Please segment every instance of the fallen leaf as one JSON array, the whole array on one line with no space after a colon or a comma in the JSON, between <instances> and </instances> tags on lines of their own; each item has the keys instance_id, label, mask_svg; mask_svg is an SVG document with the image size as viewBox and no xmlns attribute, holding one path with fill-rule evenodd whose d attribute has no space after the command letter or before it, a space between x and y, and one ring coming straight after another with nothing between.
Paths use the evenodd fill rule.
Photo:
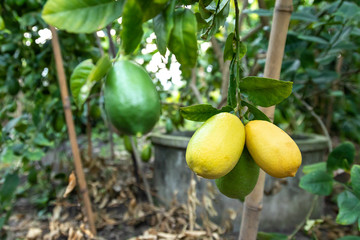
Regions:
<instances>
[{"instance_id":1,"label":"fallen leaf","mask_svg":"<svg viewBox=\"0 0 360 240\"><path fill-rule=\"evenodd\" d=\"M69 177L69 182L65 192L63 196L65 199L68 195L69 194L70 194L75 187L76 185L76 177L74 173L75 172L72 172Z\"/></svg>"},{"instance_id":2,"label":"fallen leaf","mask_svg":"<svg viewBox=\"0 0 360 240\"><path fill-rule=\"evenodd\" d=\"M39 228L30 228L26 236L26 239L33 240L31 239L36 239L42 235L42 230Z\"/></svg>"}]
</instances>

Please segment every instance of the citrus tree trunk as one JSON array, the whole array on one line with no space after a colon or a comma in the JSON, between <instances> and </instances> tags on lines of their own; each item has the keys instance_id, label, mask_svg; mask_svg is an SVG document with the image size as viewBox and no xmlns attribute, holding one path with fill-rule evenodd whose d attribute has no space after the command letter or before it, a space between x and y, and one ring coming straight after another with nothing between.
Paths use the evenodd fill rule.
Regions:
<instances>
[{"instance_id":1,"label":"citrus tree trunk","mask_svg":"<svg viewBox=\"0 0 360 240\"><path fill-rule=\"evenodd\" d=\"M291 15L293 9L292 0L277 0L275 6L272 25L267 54L265 68L264 77L276 79L279 79L284 51L287 33ZM265 180L265 171L260 170L259 178L257 184L252 192L245 198L239 240L256 240L262 206L263 193ZM275 106L267 108L259 108L273 121Z\"/></svg>"}]
</instances>

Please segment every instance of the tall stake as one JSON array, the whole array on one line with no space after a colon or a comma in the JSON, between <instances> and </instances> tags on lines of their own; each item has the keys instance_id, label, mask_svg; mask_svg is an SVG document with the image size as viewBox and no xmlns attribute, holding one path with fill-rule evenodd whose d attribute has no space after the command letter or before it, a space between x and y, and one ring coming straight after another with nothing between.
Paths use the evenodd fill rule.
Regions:
<instances>
[{"instance_id":1,"label":"tall stake","mask_svg":"<svg viewBox=\"0 0 360 240\"><path fill-rule=\"evenodd\" d=\"M74 159L75 170L79 186L79 190L83 200L85 209L85 213L88 219L89 224L91 232L96 236L96 229L95 224L94 217L88 192L84 174L81 159L78 145L76 135L71 108L70 100L68 90L63 64L58 37L55 27L49 26L52 33L52 45L55 58L56 66L60 88L61 96L65 114L66 122Z\"/></svg>"},{"instance_id":2,"label":"tall stake","mask_svg":"<svg viewBox=\"0 0 360 240\"><path fill-rule=\"evenodd\" d=\"M274 14L268 49L267 54L264 75L264 77L279 79L280 75L283 56L288 28L293 7L292 0L277 0L275 5ZM262 206L263 193L265 180L265 172L260 169L259 179L253 191L245 198L239 240L256 240ZM260 108L269 118L273 120L275 106L267 108Z\"/></svg>"}]
</instances>

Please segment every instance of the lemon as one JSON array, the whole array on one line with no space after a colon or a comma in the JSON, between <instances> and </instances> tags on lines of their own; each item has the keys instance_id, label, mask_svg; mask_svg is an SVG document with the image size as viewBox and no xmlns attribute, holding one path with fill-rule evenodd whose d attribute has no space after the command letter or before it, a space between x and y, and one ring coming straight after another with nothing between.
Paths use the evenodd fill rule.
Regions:
<instances>
[{"instance_id":1,"label":"lemon","mask_svg":"<svg viewBox=\"0 0 360 240\"><path fill-rule=\"evenodd\" d=\"M294 177L302 161L301 153L297 145L291 137L281 129L275 125L267 121L257 120L248 122L245 127L246 135L246 146L254 160L265 172L274 177L280 178L289 177Z\"/></svg>"},{"instance_id":2,"label":"lemon","mask_svg":"<svg viewBox=\"0 0 360 240\"><path fill-rule=\"evenodd\" d=\"M230 172L234 167L238 161L242 153L245 141L245 130L243 125L239 118L229 113L220 113L213 116L206 121L193 135L188 144L186 152L186 161L191 170L195 172L196 174L205 178L212 179L220 178Z\"/></svg>"},{"instance_id":3,"label":"lemon","mask_svg":"<svg viewBox=\"0 0 360 240\"><path fill-rule=\"evenodd\" d=\"M226 175L220 178L215 180L216 185L221 193L230 198L234 198L243 201L248 194L252 192L257 182L259 174L259 167L254 161L248 151L245 147L241 156L238 162L234 168Z\"/></svg>"}]
</instances>

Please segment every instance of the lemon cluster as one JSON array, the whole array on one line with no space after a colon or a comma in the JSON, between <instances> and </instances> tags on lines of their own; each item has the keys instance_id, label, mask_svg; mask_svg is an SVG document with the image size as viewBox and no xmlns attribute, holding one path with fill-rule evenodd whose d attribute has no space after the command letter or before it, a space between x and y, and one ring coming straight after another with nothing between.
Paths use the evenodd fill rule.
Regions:
<instances>
[{"instance_id":1,"label":"lemon cluster","mask_svg":"<svg viewBox=\"0 0 360 240\"><path fill-rule=\"evenodd\" d=\"M208 119L193 135L188 144L186 154L186 160L189 167L193 171L198 175L210 179L218 179L230 173L238 162L243 152L245 144L248 151L255 163L267 173L272 176L277 178L294 177L302 161L301 153L297 145L289 135L275 125L269 122L260 120L254 120L247 123L245 127L237 116L229 113L220 113Z\"/></svg>"}]
</instances>

